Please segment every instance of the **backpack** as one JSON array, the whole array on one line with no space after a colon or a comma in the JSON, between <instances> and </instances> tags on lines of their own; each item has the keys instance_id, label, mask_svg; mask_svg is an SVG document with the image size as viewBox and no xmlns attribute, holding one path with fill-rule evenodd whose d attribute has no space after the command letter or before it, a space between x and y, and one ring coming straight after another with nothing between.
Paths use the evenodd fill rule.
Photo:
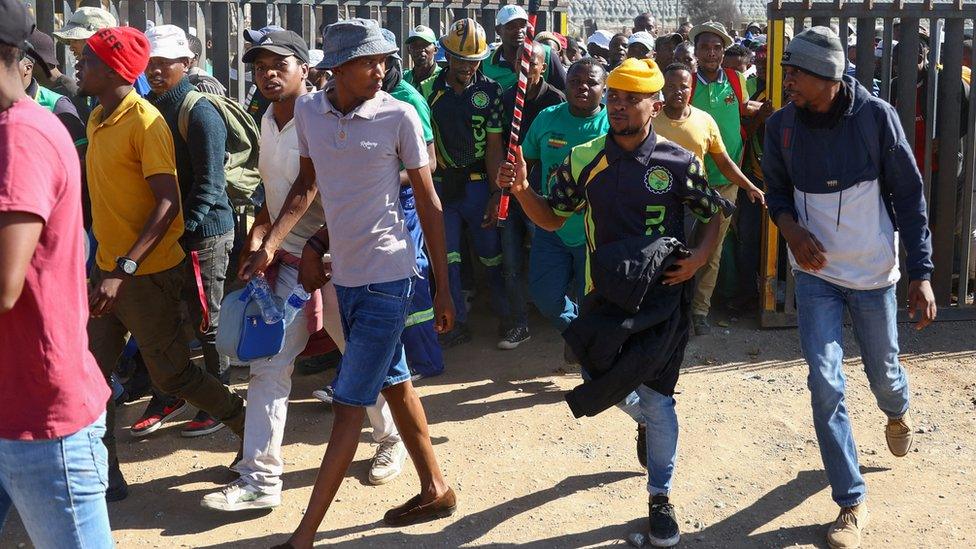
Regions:
<instances>
[{"instance_id":1,"label":"backpack","mask_svg":"<svg viewBox=\"0 0 976 549\"><path fill-rule=\"evenodd\" d=\"M199 100L206 99L215 107L226 125L227 133L225 165L227 192L232 204L238 206L252 204L251 198L261 181L258 169L260 131L250 114L238 103L225 96L192 90L188 93L181 106L178 117L178 129L183 139L187 141L190 112Z\"/></svg>"}]
</instances>

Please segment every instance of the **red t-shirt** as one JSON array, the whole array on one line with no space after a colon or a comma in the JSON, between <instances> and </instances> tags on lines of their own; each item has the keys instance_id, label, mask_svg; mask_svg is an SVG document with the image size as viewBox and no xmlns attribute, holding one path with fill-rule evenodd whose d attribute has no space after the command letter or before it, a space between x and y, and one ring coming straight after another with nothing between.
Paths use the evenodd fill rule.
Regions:
<instances>
[{"instance_id":1,"label":"red t-shirt","mask_svg":"<svg viewBox=\"0 0 976 549\"><path fill-rule=\"evenodd\" d=\"M8 212L25 212L36 215L45 223L28 268L22 293L12 309L0 317L0 438L26 440L52 439L72 434L92 423L103 413L110 393L106 382L89 350L86 328L88 317L87 289L85 283L80 170L77 154L67 131L55 116L30 99L22 99L0 114L0 216Z\"/></svg>"}]
</instances>

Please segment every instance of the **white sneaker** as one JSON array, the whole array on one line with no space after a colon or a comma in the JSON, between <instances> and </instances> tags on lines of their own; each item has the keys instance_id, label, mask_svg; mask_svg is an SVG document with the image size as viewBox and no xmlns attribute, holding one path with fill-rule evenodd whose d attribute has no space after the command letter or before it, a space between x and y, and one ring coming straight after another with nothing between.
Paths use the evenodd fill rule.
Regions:
<instances>
[{"instance_id":1,"label":"white sneaker","mask_svg":"<svg viewBox=\"0 0 976 549\"><path fill-rule=\"evenodd\" d=\"M243 480L238 479L218 492L205 495L201 501L201 506L214 510L225 511L235 511L272 508L280 505L281 501L280 493L274 494L262 492L248 485Z\"/></svg>"},{"instance_id":2,"label":"white sneaker","mask_svg":"<svg viewBox=\"0 0 976 549\"><path fill-rule=\"evenodd\" d=\"M313 391L311 395L314 398L330 406L333 402L334 392L333 386L329 385L321 389Z\"/></svg>"},{"instance_id":3,"label":"white sneaker","mask_svg":"<svg viewBox=\"0 0 976 549\"><path fill-rule=\"evenodd\" d=\"M380 444L372 461L369 473L369 480L372 485L382 485L396 478L401 473L407 454L404 444L400 441L393 442L384 442Z\"/></svg>"}]
</instances>

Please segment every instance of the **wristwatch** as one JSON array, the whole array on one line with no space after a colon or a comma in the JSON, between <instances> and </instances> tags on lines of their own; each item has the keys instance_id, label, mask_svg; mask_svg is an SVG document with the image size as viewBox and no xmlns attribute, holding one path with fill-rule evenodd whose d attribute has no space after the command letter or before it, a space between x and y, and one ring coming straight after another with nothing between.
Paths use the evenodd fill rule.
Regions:
<instances>
[{"instance_id":1,"label":"wristwatch","mask_svg":"<svg viewBox=\"0 0 976 549\"><path fill-rule=\"evenodd\" d=\"M134 275L138 268L138 263L130 258L124 257L119 257L116 261L117 267L125 274L130 276Z\"/></svg>"}]
</instances>

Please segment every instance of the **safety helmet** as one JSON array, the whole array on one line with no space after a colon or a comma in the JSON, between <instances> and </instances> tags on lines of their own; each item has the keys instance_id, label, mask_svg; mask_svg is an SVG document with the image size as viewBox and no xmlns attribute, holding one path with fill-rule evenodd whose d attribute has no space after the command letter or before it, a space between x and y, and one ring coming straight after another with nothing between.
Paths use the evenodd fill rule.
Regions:
<instances>
[{"instance_id":1,"label":"safety helmet","mask_svg":"<svg viewBox=\"0 0 976 549\"><path fill-rule=\"evenodd\" d=\"M449 55L468 61L482 61L492 53L488 46L486 33L483 27L473 19L467 18L456 21L452 24L445 35L441 37L440 44Z\"/></svg>"}]
</instances>

